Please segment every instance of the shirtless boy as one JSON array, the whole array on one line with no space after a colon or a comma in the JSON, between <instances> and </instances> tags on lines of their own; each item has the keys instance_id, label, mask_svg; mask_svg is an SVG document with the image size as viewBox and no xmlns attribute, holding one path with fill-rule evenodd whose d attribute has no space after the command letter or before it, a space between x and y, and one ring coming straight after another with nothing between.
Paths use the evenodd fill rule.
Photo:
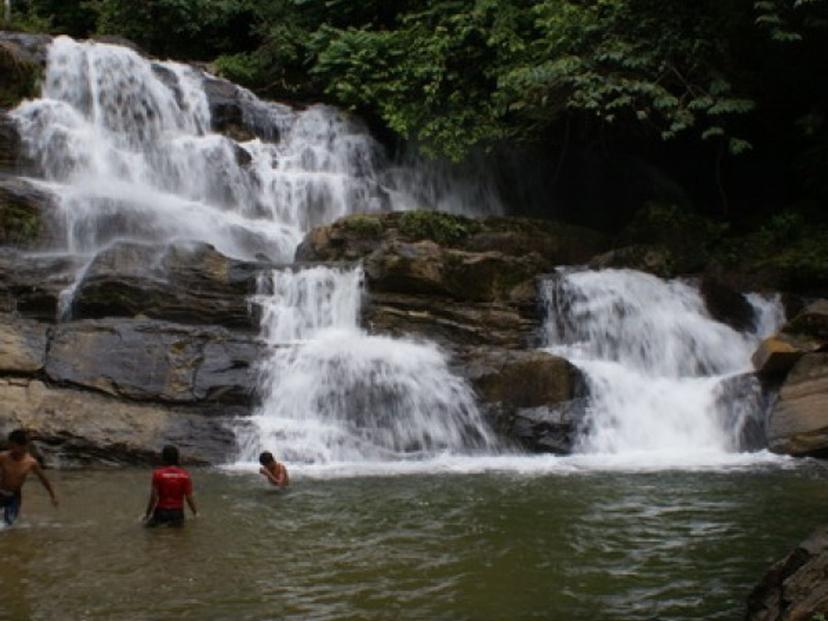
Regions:
<instances>
[{"instance_id":1,"label":"shirtless boy","mask_svg":"<svg viewBox=\"0 0 828 621\"><path fill-rule=\"evenodd\" d=\"M286 487L289 483L288 473L286 467L282 464L276 461L271 452L262 452L259 457L259 461L261 465L260 473L267 478L271 484L281 488Z\"/></svg>"},{"instance_id":2,"label":"shirtless boy","mask_svg":"<svg viewBox=\"0 0 828 621\"><path fill-rule=\"evenodd\" d=\"M36 459L29 452L29 440L25 430L18 429L10 433L8 437L10 448L6 451L0 452L0 506L3 510L3 518L6 524L10 526L18 517L22 501L22 487L29 473L34 473L39 479L49 494L53 505L58 507L58 501L54 491Z\"/></svg>"}]
</instances>

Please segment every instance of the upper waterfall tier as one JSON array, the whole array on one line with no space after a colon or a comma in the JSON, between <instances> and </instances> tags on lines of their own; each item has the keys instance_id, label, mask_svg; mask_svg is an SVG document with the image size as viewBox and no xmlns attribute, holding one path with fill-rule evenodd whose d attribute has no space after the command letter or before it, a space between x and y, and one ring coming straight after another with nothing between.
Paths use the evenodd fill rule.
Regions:
<instances>
[{"instance_id":1,"label":"upper waterfall tier","mask_svg":"<svg viewBox=\"0 0 828 621\"><path fill-rule=\"evenodd\" d=\"M41 98L23 103L13 112L34 172L55 192L61 212L59 226L64 234L62 247L54 248L80 254L92 254L115 239L140 239L161 243L184 238L210 242L226 255L247 258L262 256L277 262L290 261L303 234L314 227L358 211L400 210L425 206L460 212L497 212L499 200L485 185L453 178L441 167L395 166L359 120L331 107L317 105L301 110L259 100L253 94L225 83L242 106L242 123L254 130L242 143L215 132L207 86L220 81L191 66L169 62L152 62L128 48L58 37L51 44Z\"/></svg>"}]
</instances>

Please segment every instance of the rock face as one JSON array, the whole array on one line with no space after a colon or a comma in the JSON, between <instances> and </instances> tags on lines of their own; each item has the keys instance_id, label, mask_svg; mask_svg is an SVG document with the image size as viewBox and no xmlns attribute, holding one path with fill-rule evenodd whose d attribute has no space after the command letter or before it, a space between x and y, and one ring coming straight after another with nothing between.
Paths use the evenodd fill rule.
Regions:
<instances>
[{"instance_id":1,"label":"rock face","mask_svg":"<svg viewBox=\"0 0 828 621\"><path fill-rule=\"evenodd\" d=\"M780 388L778 400L768 420L768 434L769 448L776 452L794 455L828 455L828 354L807 354L796 363Z\"/></svg>"},{"instance_id":2,"label":"rock face","mask_svg":"<svg viewBox=\"0 0 828 621\"><path fill-rule=\"evenodd\" d=\"M813 533L794 550L783 559L774 564L749 596L746 621L812 621L828 616L828 527L822 527Z\"/></svg>"},{"instance_id":3,"label":"rock face","mask_svg":"<svg viewBox=\"0 0 828 621\"><path fill-rule=\"evenodd\" d=\"M22 378L0 378L0 432L5 433L16 427L27 428L38 442L38 448L53 463L141 463L154 461L161 446L170 442L179 446L186 461L193 463L223 463L235 452L235 438L225 421L156 405L136 404L84 391L56 388L36 379Z\"/></svg>"},{"instance_id":4,"label":"rock face","mask_svg":"<svg viewBox=\"0 0 828 621\"><path fill-rule=\"evenodd\" d=\"M819 300L807 306L797 315L776 335L764 341L752 357L758 375L769 389L778 391L778 397L768 416L767 431L769 448L776 452L793 455L828 455L828 338L825 333L828 322L828 300Z\"/></svg>"},{"instance_id":5,"label":"rock face","mask_svg":"<svg viewBox=\"0 0 828 621\"><path fill-rule=\"evenodd\" d=\"M515 351L478 348L464 352L456 361L458 372L469 380L487 410L493 427L500 433L524 448L532 451L565 454L571 452L584 412L587 391L584 379L580 371L565 359L540 351Z\"/></svg>"}]
</instances>

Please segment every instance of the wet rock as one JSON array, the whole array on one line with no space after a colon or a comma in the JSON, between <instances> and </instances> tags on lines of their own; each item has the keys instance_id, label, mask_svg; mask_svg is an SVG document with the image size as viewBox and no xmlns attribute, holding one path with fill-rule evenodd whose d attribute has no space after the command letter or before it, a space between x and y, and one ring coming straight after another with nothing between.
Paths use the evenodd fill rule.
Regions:
<instances>
[{"instance_id":1,"label":"wet rock","mask_svg":"<svg viewBox=\"0 0 828 621\"><path fill-rule=\"evenodd\" d=\"M533 282L536 276L546 268L540 255L531 254L518 257L497 252L473 253L460 250L446 249L431 241L413 243L393 242L384 246L370 255L364 262L366 276L372 290L387 292L443 295L451 298L476 302L489 302L510 300L523 283Z\"/></svg>"},{"instance_id":2,"label":"wet rock","mask_svg":"<svg viewBox=\"0 0 828 621\"><path fill-rule=\"evenodd\" d=\"M674 258L669 250L662 246L641 244L618 248L592 258L587 265L592 269L631 269L648 273L663 278L669 278L676 275Z\"/></svg>"},{"instance_id":3,"label":"wet rock","mask_svg":"<svg viewBox=\"0 0 828 621\"><path fill-rule=\"evenodd\" d=\"M0 311L17 313L23 316L49 322L55 321L58 317L62 292L68 290L74 281L76 273L83 267L83 259L71 256L49 255L35 255L8 248L0 248Z\"/></svg>"},{"instance_id":4,"label":"wet rock","mask_svg":"<svg viewBox=\"0 0 828 621\"><path fill-rule=\"evenodd\" d=\"M0 44L15 54L20 59L25 62L45 67L47 60L49 47L52 41L52 36L45 34L28 33L18 32L0 32Z\"/></svg>"},{"instance_id":5,"label":"wet rock","mask_svg":"<svg viewBox=\"0 0 828 621\"><path fill-rule=\"evenodd\" d=\"M21 139L16 125L9 115L0 110L0 173L13 173L17 172L21 149Z\"/></svg>"},{"instance_id":6,"label":"wet rock","mask_svg":"<svg viewBox=\"0 0 828 621\"><path fill-rule=\"evenodd\" d=\"M565 359L540 351L522 351L479 348L462 352L455 360L457 372L469 380L487 410L493 426L501 435L529 450L565 454L571 451L585 410L587 391L584 379L580 371Z\"/></svg>"},{"instance_id":7,"label":"wet rock","mask_svg":"<svg viewBox=\"0 0 828 621\"><path fill-rule=\"evenodd\" d=\"M769 416L768 423L768 446L774 452L792 455L828 455L828 353L804 354L795 364L781 386L777 400Z\"/></svg>"},{"instance_id":8,"label":"wet rock","mask_svg":"<svg viewBox=\"0 0 828 621\"><path fill-rule=\"evenodd\" d=\"M780 381L805 354L828 351L828 300L819 300L808 305L781 329L779 333L763 341L753 356L753 363L761 377L773 381Z\"/></svg>"},{"instance_id":9,"label":"wet rock","mask_svg":"<svg viewBox=\"0 0 828 621\"><path fill-rule=\"evenodd\" d=\"M0 431L6 433L13 428L22 427L30 430L40 449L50 462L65 465L89 463L151 463L157 459L157 453L164 444L176 444L181 450L184 461L190 463L215 464L227 462L236 452L235 440L228 421L189 413L184 409L167 406L136 404L85 391L51 387L39 380L19 378L0 378Z\"/></svg>"},{"instance_id":10,"label":"wet rock","mask_svg":"<svg viewBox=\"0 0 828 621\"><path fill-rule=\"evenodd\" d=\"M255 338L240 336L218 327L195 327L148 320L109 319L74 322L58 326L51 341L45 368L47 376L53 381L97 390L121 398L196 405L207 413L228 413L228 406L240 406L238 413L248 413L255 385L254 365L263 353Z\"/></svg>"},{"instance_id":11,"label":"wet rock","mask_svg":"<svg viewBox=\"0 0 828 621\"><path fill-rule=\"evenodd\" d=\"M438 297L375 292L369 290L363 309L363 325L371 332L394 336L417 335L436 342L449 349L457 347L487 345L508 348L519 348L529 346L540 324L541 316L537 305L520 306L512 304L459 302Z\"/></svg>"},{"instance_id":12,"label":"wet rock","mask_svg":"<svg viewBox=\"0 0 828 621\"><path fill-rule=\"evenodd\" d=\"M75 296L71 314L76 318L97 318L111 316L134 317L140 315L152 318L192 324L211 324L251 330L257 329L258 320L249 307L248 297L256 291L256 277L262 265L229 259L207 244L193 242L167 247L128 242L121 242L100 253L88 268Z\"/></svg>"},{"instance_id":13,"label":"wet rock","mask_svg":"<svg viewBox=\"0 0 828 621\"><path fill-rule=\"evenodd\" d=\"M257 138L264 141L277 142L279 138L278 130L265 111L259 109L247 92L229 81L211 76L205 75L204 86L211 114L212 130L224 134L238 142L244 142Z\"/></svg>"},{"instance_id":14,"label":"wet rock","mask_svg":"<svg viewBox=\"0 0 828 621\"><path fill-rule=\"evenodd\" d=\"M746 621L814 621L828 616L828 527L820 527L790 553L771 567L760 582L753 590L748 599Z\"/></svg>"},{"instance_id":15,"label":"wet rock","mask_svg":"<svg viewBox=\"0 0 828 621\"><path fill-rule=\"evenodd\" d=\"M752 331L755 327L756 315L754 308L743 294L707 276L700 283L699 291L709 313L715 320L728 325L740 332Z\"/></svg>"},{"instance_id":16,"label":"wet rock","mask_svg":"<svg viewBox=\"0 0 828 621\"><path fill-rule=\"evenodd\" d=\"M3 33L0 37L0 107L10 108L16 106L22 100L36 96L42 70L42 64L38 62L38 58L28 50L26 44L27 38L10 36L9 33Z\"/></svg>"},{"instance_id":17,"label":"wet rock","mask_svg":"<svg viewBox=\"0 0 828 621\"><path fill-rule=\"evenodd\" d=\"M53 197L33 184L16 177L7 176L0 174L0 245L6 245L29 249L36 249L54 245L60 234L59 227L56 221Z\"/></svg>"},{"instance_id":18,"label":"wet rock","mask_svg":"<svg viewBox=\"0 0 828 621\"><path fill-rule=\"evenodd\" d=\"M743 452L761 450L767 447L766 420L771 401L756 375L749 373L724 379L716 388L716 410L721 416L721 428L729 430L733 441L732 450Z\"/></svg>"},{"instance_id":19,"label":"wet rock","mask_svg":"<svg viewBox=\"0 0 828 621\"><path fill-rule=\"evenodd\" d=\"M42 369L44 365L47 345L47 325L8 314L0 313L0 372L25 373L34 373Z\"/></svg>"},{"instance_id":20,"label":"wet rock","mask_svg":"<svg viewBox=\"0 0 828 621\"><path fill-rule=\"evenodd\" d=\"M828 345L828 300L822 299L814 302L808 305L787 324L784 329L785 332L811 338Z\"/></svg>"}]
</instances>

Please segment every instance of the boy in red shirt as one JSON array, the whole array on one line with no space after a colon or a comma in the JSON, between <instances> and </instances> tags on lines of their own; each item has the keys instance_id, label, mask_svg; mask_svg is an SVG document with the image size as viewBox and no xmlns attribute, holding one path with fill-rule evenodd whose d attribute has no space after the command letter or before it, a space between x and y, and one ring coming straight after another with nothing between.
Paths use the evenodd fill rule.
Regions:
<instances>
[{"instance_id":1,"label":"boy in red shirt","mask_svg":"<svg viewBox=\"0 0 828 621\"><path fill-rule=\"evenodd\" d=\"M179 450L174 446L169 445L164 447L161 454L163 467L153 470L151 492L145 515L145 526L150 527L165 525L180 527L184 522L184 498L195 517L198 513L192 490L192 481L188 472L179 466Z\"/></svg>"}]
</instances>

